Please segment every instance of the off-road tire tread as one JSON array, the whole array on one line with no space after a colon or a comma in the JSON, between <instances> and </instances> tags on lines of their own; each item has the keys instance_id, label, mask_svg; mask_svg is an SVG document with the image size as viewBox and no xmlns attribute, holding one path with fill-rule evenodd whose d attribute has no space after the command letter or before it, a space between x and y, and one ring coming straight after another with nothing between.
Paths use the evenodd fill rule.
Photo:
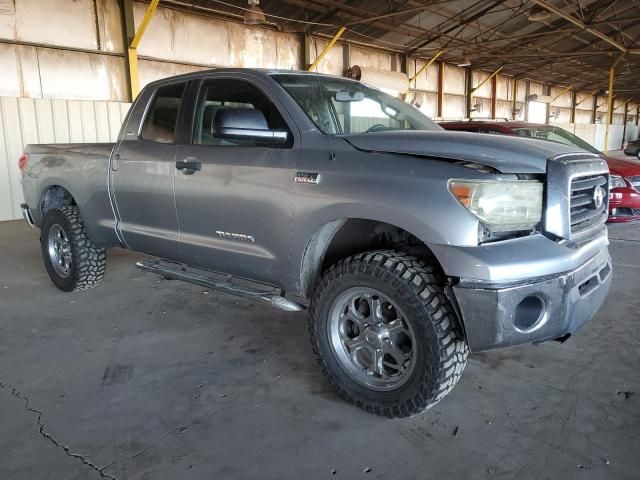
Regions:
<instances>
[{"instance_id":1,"label":"off-road tire tread","mask_svg":"<svg viewBox=\"0 0 640 480\"><path fill-rule=\"evenodd\" d=\"M73 280L71 283L72 287L68 291L72 292L86 290L95 287L103 279L106 269L106 250L95 246L89 237L77 207L73 206L68 206L57 209L68 222L70 231L66 232L72 245L72 250L74 253L74 265L72 269ZM48 232L43 232L44 237Z\"/></svg>"},{"instance_id":2,"label":"off-road tire tread","mask_svg":"<svg viewBox=\"0 0 640 480\"><path fill-rule=\"evenodd\" d=\"M444 291L444 279L438 274L436 269L420 258L393 250L377 250L354 255L339 261L326 271L317 285L310 303L308 327L314 353L323 372L332 386L347 401L373 414L389 417L408 417L419 414L433 407L452 390L459 380L466 365L469 350L454 310ZM374 266L374 276L402 282L411 287L425 310L424 321L430 321L434 326L438 342L439 364L425 372L419 393L402 404L389 408L381 408L353 397L348 391L344 389L333 375L319 352L317 327L319 323L315 320L323 292L331 283L342 275L364 271L363 267L368 264ZM428 376L435 371L437 376L436 388L429 388Z\"/></svg>"}]
</instances>

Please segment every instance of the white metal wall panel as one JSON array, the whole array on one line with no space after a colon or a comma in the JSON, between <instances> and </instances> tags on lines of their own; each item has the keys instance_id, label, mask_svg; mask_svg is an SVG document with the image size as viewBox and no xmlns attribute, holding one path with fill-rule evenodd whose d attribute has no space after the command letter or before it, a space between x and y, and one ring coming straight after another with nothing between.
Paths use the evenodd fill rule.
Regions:
<instances>
[{"instance_id":1,"label":"white metal wall panel","mask_svg":"<svg viewBox=\"0 0 640 480\"><path fill-rule=\"evenodd\" d=\"M627 124L626 134L625 135L624 142L626 142L640 138L640 126L633 124Z\"/></svg>"},{"instance_id":2,"label":"white metal wall panel","mask_svg":"<svg viewBox=\"0 0 640 480\"><path fill-rule=\"evenodd\" d=\"M513 105L512 101L498 100L496 102L496 118L501 118L512 119L513 113Z\"/></svg>"},{"instance_id":3,"label":"white metal wall panel","mask_svg":"<svg viewBox=\"0 0 640 480\"><path fill-rule=\"evenodd\" d=\"M21 96L21 81L15 45L7 44L0 44L0 67L2 70L2 80L0 83L0 94L15 96Z\"/></svg>"},{"instance_id":4,"label":"white metal wall panel","mask_svg":"<svg viewBox=\"0 0 640 480\"><path fill-rule=\"evenodd\" d=\"M552 115L550 122L554 124L561 123L569 123L571 120L571 108L565 108L553 105L554 106L550 106L550 115Z\"/></svg>"},{"instance_id":5,"label":"white metal wall panel","mask_svg":"<svg viewBox=\"0 0 640 480\"><path fill-rule=\"evenodd\" d=\"M101 50L112 52L125 52L121 17L120 2L111 0L95 0L97 9L97 22L99 31L100 45Z\"/></svg>"},{"instance_id":6,"label":"white metal wall panel","mask_svg":"<svg viewBox=\"0 0 640 480\"><path fill-rule=\"evenodd\" d=\"M94 13L94 5L92 0L20 0L15 2L15 29L14 33L15 39L36 43L60 45L79 48L97 49L97 37L95 29L96 21Z\"/></svg>"},{"instance_id":7,"label":"white metal wall panel","mask_svg":"<svg viewBox=\"0 0 640 480\"><path fill-rule=\"evenodd\" d=\"M7 140L11 134L5 126L4 102L0 102L0 141L3 147L0 151L0 219L6 220L15 218L12 206L14 195L13 197L11 177L9 174L9 166L6 160L9 149Z\"/></svg>"},{"instance_id":8,"label":"white metal wall panel","mask_svg":"<svg viewBox=\"0 0 640 480\"><path fill-rule=\"evenodd\" d=\"M462 68L448 64L445 64L444 81L444 90L445 94L465 95L465 70Z\"/></svg>"},{"instance_id":9,"label":"white metal wall panel","mask_svg":"<svg viewBox=\"0 0 640 480\"><path fill-rule=\"evenodd\" d=\"M582 110L576 109L576 112L575 117L576 123L586 124L590 124L592 116L592 112L589 110Z\"/></svg>"},{"instance_id":10,"label":"white metal wall panel","mask_svg":"<svg viewBox=\"0 0 640 480\"><path fill-rule=\"evenodd\" d=\"M505 75L498 74L496 77L496 91L498 100L512 100L512 96L513 88L512 84L513 78Z\"/></svg>"},{"instance_id":11,"label":"white metal wall panel","mask_svg":"<svg viewBox=\"0 0 640 480\"><path fill-rule=\"evenodd\" d=\"M437 92L438 84L437 78L438 74L438 65L434 63L427 70L422 72L418 78L411 84L411 88L428 91ZM428 62L426 61L413 59L408 62L407 74L410 78Z\"/></svg>"},{"instance_id":12,"label":"white metal wall panel","mask_svg":"<svg viewBox=\"0 0 640 480\"><path fill-rule=\"evenodd\" d=\"M26 144L33 143L109 142L116 140L120 126L131 104L116 102L75 101L6 97L0 97L0 221L16 219L21 217L19 206L22 200L21 176L17 165L17 161Z\"/></svg>"},{"instance_id":13,"label":"white metal wall panel","mask_svg":"<svg viewBox=\"0 0 640 480\"><path fill-rule=\"evenodd\" d=\"M517 96L517 101L521 102L525 102L526 92L526 81L524 80L517 80L517 91L516 98Z\"/></svg>"},{"instance_id":14,"label":"white metal wall panel","mask_svg":"<svg viewBox=\"0 0 640 480\"><path fill-rule=\"evenodd\" d=\"M465 97L460 95L444 95L443 110L446 117L461 118L465 118L465 110L466 106Z\"/></svg>"},{"instance_id":15,"label":"white metal wall panel","mask_svg":"<svg viewBox=\"0 0 640 480\"><path fill-rule=\"evenodd\" d=\"M343 63L343 54L341 48L333 48L325 54L322 60L318 63L317 68L318 72L341 76L343 75L344 68ZM324 40L315 38L311 41L310 50L310 61L313 63L330 41ZM351 60L351 64L354 65L370 66L368 61L364 64L359 64L355 62L360 59L370 60L367 57L360 54L354 56L354 53L352 49Z\"/></svg>"},{"instance_id":16,"label":"white metal wall panel","mask_svg":"<svg viewBox=\"0 0 640 480\"><path fill-rule=\"evenodd\" d=\"M596 148L603 151L606 149L604 144L606 124L556 123L553 124L571 132ZM640 127L631 124L627 124L626 133L623 125L614 125L610 125L608 142L609 150L616 150L620 149L623 142L623 132L625 141L636 137L640 131Z\"/></svg>"},{"instance_id":17,"label":"white metal wall panel","mask_svg":"<svg viewBox=\"0 0 640 480\"><path fill-rule=\"evenodd\" d=\"M351 47L351 65L359 65L359 66L391 71L392 55L386 52L377 51L365 48L357 47ZM337 74L342 76L342 71ZM341 53L341 49L337 49Z\"/></svg>"},{"instance_id":18,"label":"white metal wall panel","mask_svg":"<svg viewBox=\"0 0 640 480\"><path fill-rule=\"evenodd\" d=\"M476 89L473 94L474 97L489 98L491 97L491 81L485 81L491 74L488 72L477 70L472 70L472 87ZM484 84L480 85L484 80L485 82Z\"/></svg>"},{"instance_id":19,"label":"white metal wall panel","mask_svg":"<svg viewBox=\"0 0 640 480\"><path fill-rule=\"evenodd\" d=\"M3 171L0 177L6 177L8 181L9 202L0 205L0 220L6 220L18 218L19 212L19 207L16 203L16 200L20 200L22 196L19 179L19 172L17 166L17 161L22 148L23 142L22 121L18 98L2 98L0 101L0 112L2 120L4 135L3 139L4 147L0 152L4 154L4 162L0 163L1 167Z\"/></svg>"}]
</instances>

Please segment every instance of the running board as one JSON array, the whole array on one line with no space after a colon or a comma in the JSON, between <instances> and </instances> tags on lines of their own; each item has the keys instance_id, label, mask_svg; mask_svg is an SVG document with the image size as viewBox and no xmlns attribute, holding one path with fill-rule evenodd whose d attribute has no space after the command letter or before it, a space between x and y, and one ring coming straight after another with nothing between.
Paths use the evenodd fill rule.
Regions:
<instances>
[{"instance_id":1,"label":"running board","mask_svg":"<svg viewBox=\"0 0 640 480\"><path fill-rule=\"evenodd\" d=\"M142 270L216 290L247 299L263 301L276 308L287 311L301 311L305 309L303 305L285 298L281 295L282 291L276 287L254 282L224 274L204 270L165 260L155 259L146 259L136 262L136 267Z\"/></svg>"}]
</instances>

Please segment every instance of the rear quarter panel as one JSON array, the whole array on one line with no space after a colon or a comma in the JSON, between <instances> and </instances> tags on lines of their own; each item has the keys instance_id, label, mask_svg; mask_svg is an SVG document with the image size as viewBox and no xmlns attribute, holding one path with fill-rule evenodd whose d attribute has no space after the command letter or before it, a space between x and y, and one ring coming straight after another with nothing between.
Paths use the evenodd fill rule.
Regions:
<instances>
[{"instance_id":1,"label":"rear quarter panel","mask_svg":"<svg viewBox=\"0 0 640 480\"><path fill-rule=\"evenodd\" d=\"M110 143L95 143L93 144L66 144L28 145L25 151L29 154L29 162L23 174L23 188L25 200L32 212L36 225L41 226L43 217L42 206L43 194L52 186L64 187L73 197L79 209L90 237L96 244L103 246L113 246L119 244L115 231L115 220L109 197L108 178L110 157L114 144Z\"/></svg>"}]
</instances>

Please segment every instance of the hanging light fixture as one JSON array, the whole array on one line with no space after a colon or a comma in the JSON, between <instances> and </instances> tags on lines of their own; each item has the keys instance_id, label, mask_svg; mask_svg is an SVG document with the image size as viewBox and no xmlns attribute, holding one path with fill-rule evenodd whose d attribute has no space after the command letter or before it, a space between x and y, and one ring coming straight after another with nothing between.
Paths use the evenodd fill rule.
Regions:
<instances>
[{"instance_id":1,"label":"hanging light fixture","mask_svg":"<svg viewBox=\"0 0 640 480\"><path fill-rule=\"evenodd\" d=\"M266 18L263 11L259 5L259 0L248 0L248 4L249 6L244 15L244 23L250 25L262 25L266 23Z\"/></svg>"},{"instance_id":2,"label":"hanging light fixture","mask_svg":"<svg viewBox=\"0 0 640 480\"><path fill-rule=\"evenodd\" d=\"M532 22L540 22L546 20L550 17L550 12L542 6L538 5L534 5L529 11L528 16L528 20Z\"/></svg>"},{"instance_id":3,"label":"hanging light fixture","mask_svg":"<svg viewBox=\"0 0 640 480\"><path fill-rule=\"evenodd\" d=\"M471 65L471 60L467 57L465 57L461 62L456 65L459 67L470 67Z\"/></svg>"}]
</instances>

